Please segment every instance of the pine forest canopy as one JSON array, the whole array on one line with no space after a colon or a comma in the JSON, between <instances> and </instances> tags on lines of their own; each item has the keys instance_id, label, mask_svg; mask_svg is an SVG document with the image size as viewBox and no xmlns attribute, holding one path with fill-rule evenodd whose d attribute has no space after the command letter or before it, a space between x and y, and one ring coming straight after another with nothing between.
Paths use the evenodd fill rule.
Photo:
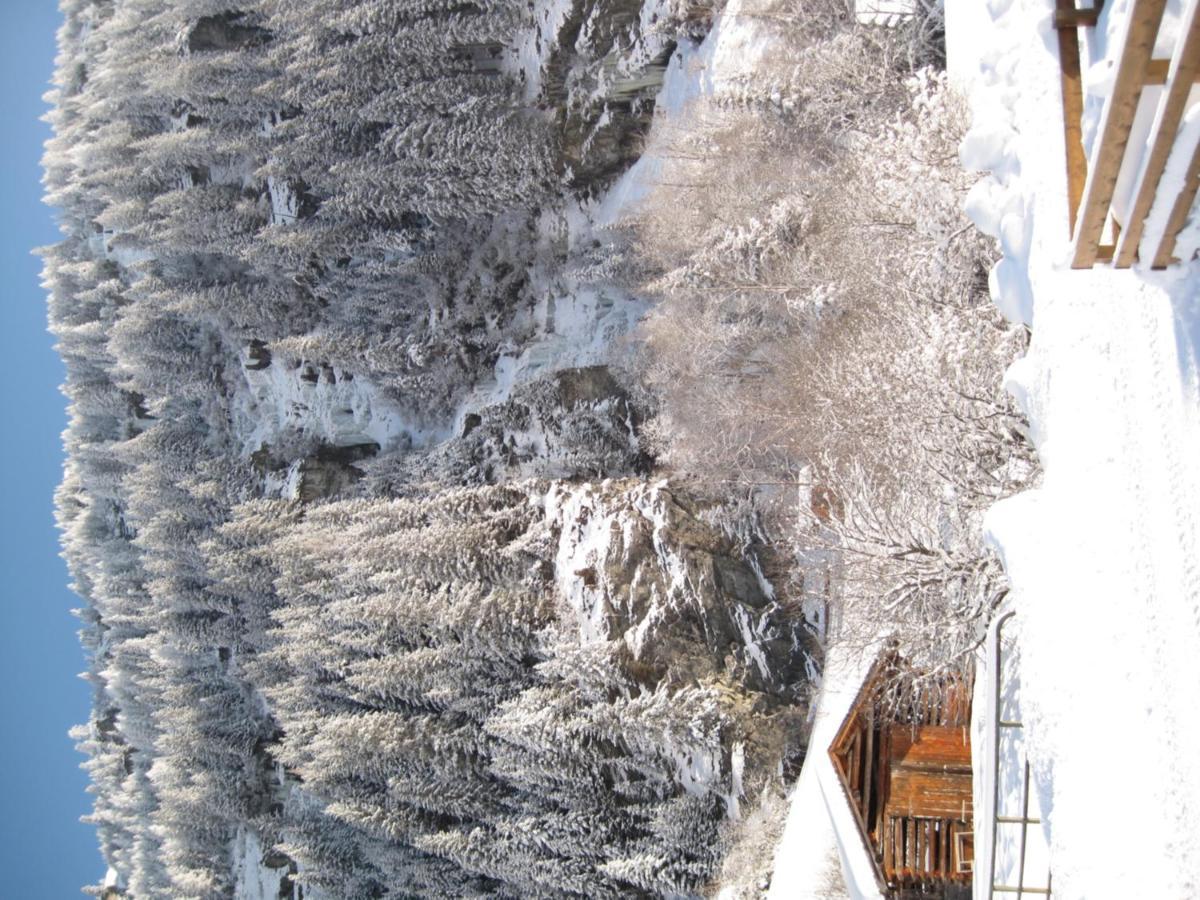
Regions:
<instances>
[{"instance_id":1,"label":"pine forest canopy","mask_svg":"<svg viewBox=\"0 0 1200 900\"><path fill-rule=\"evenodd\" d=\"M642 302L610 276L621 235L579 223L578 211L630 163L667 56L705 21L686 5L663 6L653 22L627 0L579 0L543 35L540 5L417 0L65 0L44 173L48 202L59 210L64 240L43 250L52 328L68 370L68 466L56 502L95 693L92 720L74 730L94 786L94 822L110 877L90 894L209 899L245 890L234 850L252 834L269 865L307 898L696 896L721 867L724 827L755 789L755 773L776 768L807 687L795 661L810 636L783 611L762 573L754 534L733 528L721 510L658 478L641 433L645 401L611 363ZM561 349L581 321L588 352Z\"/></svg>"}]
</instances>

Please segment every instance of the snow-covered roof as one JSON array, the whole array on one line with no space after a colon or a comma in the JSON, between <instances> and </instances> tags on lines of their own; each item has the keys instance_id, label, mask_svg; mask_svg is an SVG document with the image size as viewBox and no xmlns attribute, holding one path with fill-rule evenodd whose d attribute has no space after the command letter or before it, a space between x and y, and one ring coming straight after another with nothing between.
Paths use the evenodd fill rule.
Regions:
<instances>
[{"instance_id":1,"label":"snow-covered roof","mask_svg":"<svg viewBox=\"0 0 1200 900\"><path fill-rule=\"evenodd\" d=\"M834 738L864 680L874 655L840 646L832 647L825 663L820 692L814 712L809 752L791 797L789 815L777 851L769 896L771 900L821 900L828 896L827 865L829 855L836 852L849 896L855 900L883 900L871 860L826 748Z\"/></svg>"}]
</instances>

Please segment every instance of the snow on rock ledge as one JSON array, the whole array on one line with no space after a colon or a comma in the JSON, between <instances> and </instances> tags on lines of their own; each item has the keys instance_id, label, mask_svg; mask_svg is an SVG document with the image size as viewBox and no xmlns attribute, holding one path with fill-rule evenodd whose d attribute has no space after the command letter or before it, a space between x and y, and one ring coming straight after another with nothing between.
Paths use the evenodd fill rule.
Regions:
<instances>
[{"instance_id":1,"label":"snow on rock ledge","mask_svg":"<svg viewBox=\"0 0 1200 900\"><path fill-rule=\"evenodd\" d=\"M242 438L243 452L250 454L265 444L274 444L287 435L301 435L335 446L373 442L386 449L402 441L420 446L444 435L407 421L402 411L367 377L349 375L336 368L307 361L267 357L265 366L248 356L243 359L242 379L232 405L235 431Z\"/></svg>"}]
</instances>

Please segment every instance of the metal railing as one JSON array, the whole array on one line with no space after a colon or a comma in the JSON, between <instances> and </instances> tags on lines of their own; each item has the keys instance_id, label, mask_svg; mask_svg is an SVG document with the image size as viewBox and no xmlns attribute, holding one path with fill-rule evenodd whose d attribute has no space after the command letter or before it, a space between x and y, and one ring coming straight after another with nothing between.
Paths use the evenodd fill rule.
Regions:
<instances>
[{"instance_id":1,"label":"metal railing","mask_svg":"<svg viewBox=\"0 0 1200 900\"><path fill-rule=\"evenodd\" d=\"M1028 830L1030 825L1040 826L1040 818L1030 817L1030 766L1026 755L1023 766L1022 789L1022 809L1020 817L1000 815L1000 750L1002 729L1023 729L1023 723L1015 720L1009 721L1002 718L1002 695L1004 683L1003 652L1003 628L1016 614L1011 611L1004 614L997 623L995 638L995 684L993 725L993 786L990 861L989 872L989 899L994 900L997 894L1008 895L1014 894L1018 900L1025 896L1050 897L1052 888L1051 873L1047 874L1046 887L1025 886L1025 877ZM1020 824L1020 835L1017 885L999 884L996 878L997 844L998 832L1000 824Z\"/></svg>"}]
</instances>

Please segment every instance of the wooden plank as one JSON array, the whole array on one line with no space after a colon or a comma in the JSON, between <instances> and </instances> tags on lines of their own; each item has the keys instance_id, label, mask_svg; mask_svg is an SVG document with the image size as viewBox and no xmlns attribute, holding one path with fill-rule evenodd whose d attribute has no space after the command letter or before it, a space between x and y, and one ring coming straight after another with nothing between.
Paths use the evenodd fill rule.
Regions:
<instances>
[{"instance_id":1,"label":"wooden plank","mask_svg":"<svg viewBox=\"0 0 1200 900\"><path fill-rule=\"evenodd\" d=\"M924 861L924 865L926 873L932 873L936 872L936 851L938 836L936 824L937 820L930 819L925 822L926 832L926 845Z\"/></svg>"},{"instance_id":2,"label":"wooden plank","mask_svg":"<svg viewBox=\"0 0 1200 900\"><path fill-rule=\"evenodd\" d=\"M922 820L913 817L912 822L914 849L912 867L914 877L919 878L923 868L923 856L924 852L923 837L924 830Z\"/></svg>"},{"instance_id":3,"label":"wooden plank","mask_svg":"<svg viewBox=\"0 0 1200 900\"><path fill-rule=\"evenodd\" d=\"M847 774L852 796L857 803L861 796L859 776L859 767L860 759L859 748L861 732L856 732L853 736L847 749L848 769Z\"/></svg>"},{"instance_id":4,"label":"wooden plank","mask_svg":"<svg viewBox=\"0 0 1200 900\"><path fill-rule=\"evenodd\" d=\"M921 866L922 871L926 873L933 871L934 858L932 848L934 835L933 824L933 820L927 819L922 822L922 843Z\"/></svg>"},{"instance_id":5,"label":"wooden plank","mask_svg":"<svg viewBox=\"0 0 1200 900\"><path fill-rule=\"evenodd\" d=\"M946 821L941 818L934 825L934 867L935 871L942 871L943 866L946 865Z\"/></svg>"},{"instance_id":6,"label":"wooden plank","mask_svg":"<svg viewBox=\"0 0 1200 900\"><path fill-rule=\"evenodd\" d=\"M901 817L897 817L893 820L895 823L895 840L896 844L895 865L897 872L902 871L906 864L906 839L905 820Z\"/></svg>"},{"instance_id":7,"label":"wooden plank","mask_svg":"<svg viewBox=\"0 0 1200 900\"><path fill-rule=\"evenodd\" d=\"M912 836L912 851L908 856L908 869L914 873L920 871L920 829L920 820L911 817L908 821L908 831Z\"/></svg>"},{"instance_id":8,"label":"wooden plank","mask_svg":"<svg viewBox=\"0 0 1200 900\"><path fill-rule=\"evenodd\" d=\"M951 835L953 824L947 820L943 820L941 824L941 832L942 836L939 866L940 870L944 872L954 871L951 856Z\"/></svg>"},{"instance_id":9,"label":"wooden plank","mask_svg":"<svg viewBox=\"0 0 1200 900\"><path fill-rule=\"evenodd\" d=\"M866 718L865 750L864 757L864 769L862 775L862 814L870 829L873 825L871 818L871 803L874 792L873 772L875 751L873 714L869 711Z\"/></svg>"},{"instance_id":10,"label":"wooden plank","mask_svg":"<svg viewBox=\"0 0 1200 900\"><path fill-rule=\"evenodd\" d=\"M910 877L916 877L920 869L921 849L921 832L920 821L914 817L909 820L909 825L912 843L912 850L910 858Z\"/></svg>"},{"instance_id":11,"label":"wooden plank","mask_svg":"<svg viewBox=\"0 0 1200 900\"><path fill-rule=\"evenodd\" d=\"M1164 96L1160 104L1149 151L1139 179L1134 188L1134 201L1127 221L1117 244L1114 267L1127 268L1134 262L1144 230L1145 220L1155 200L1157 189L1175 141L1193 84L1200 73L1200 0L1191 0L1186 9L1181 25L1182 38L1178 41L1173 57Z\"/></svg>"},{"instance_id":12,"label":"wooden plank","mask_svg":"<svg viewBox=\"0 0 1200 900\"><path fill-rule=\"evenodd\" d=\"M881 820L878 828L880 836L880 854L883 867L885 871L889 871L895 867L892 859L894 844L890 823L885 820Z\"/></svg>"},{"instance_id":13,"label":"wooden plank","mask_svg":"<svg viewBox=\"0 0 1200 900\"><path fill-rule=\"evenodd\" d=\"M893 773L890 813L894 815L907 815L925 817L959 819L972 813L972 779L970 773L949 774L924 772L919 770L899 769Z\"/></svg>"},{"instance_id":14,"label":"wooden plank","mask_svg":"<svg viewBox=\"0 0 1200 900\"><path fill-rule=\"evenodd\" d=\"M1088 173L1075 229L1072 268L1090 268L1096 261L1098 247L1129 138L1129 133L1143 87L1143 82L1167 0L1132 0L1129 10L1126 33L1117 66L1114 84L1102 117L1094 161Z\"/></svg>"},{"instance_id":15,"label":"wooden plank","mask_svg":"<svg viewBox=\"0 0 1200 900\"><path fill-rule=\"evenodd\" d=\"M887 878L890 878L896 867L895 862L895 853L896 843L895 839L894 826L891 820L886 819L880 824L886 835L885 854L882 862L882 866Z\"/></svg>"},{"instance_id":16,"label":"wooden plank","mask_svg":"<svg viewBox=\"0 0 1200 900\"><path fill-rule=\"evenodd\" d=\"M1066 165L1069 237L1074 235L1077 215L1087 177L1087 160L1083 149L1081 124L1083 111L1083 101L1078 32L1072 28L1057 30L1057 37L1060 62L1064 138ZM1056 0L1056 13L1074 10L1073 0Z\"/></svg>"},{"instance_id":17,"label":"wooden plank","mask_svg":"<svg viewBox=\"0 0 1200 900\"><path fill-rule=\"evenodd\" d=\"M889 789L890 768L886 762L890 758L889 749L888 731L885 729L878 732L878 764L876 770L875 815L874 820L877 826L885 822L885 812Z\"/></svg>"},{"instance_id":18,"label":"wooden plank","mask_svg":"<svg viewBox=\"0 0 1200 900\"><path fill-rule=\"evenodd\" d=\"M971 748L968 731L958 726L922 726L915 729L902 725L890 728L889 760L892 766L927 769L935 771L971 772Z\"/></svg>"},{"instance_id":19,"label":"wooden plank","mask_svg":"<svg viewBox=\"0 0 1200 900\"><path fill-rule=\"evenodd\" d=\"M892 825L894 847L893 864L893 872L901 870L904 864L904 843L903 820L898 817L890 820Z\"/></svg>"}]
</instances>

